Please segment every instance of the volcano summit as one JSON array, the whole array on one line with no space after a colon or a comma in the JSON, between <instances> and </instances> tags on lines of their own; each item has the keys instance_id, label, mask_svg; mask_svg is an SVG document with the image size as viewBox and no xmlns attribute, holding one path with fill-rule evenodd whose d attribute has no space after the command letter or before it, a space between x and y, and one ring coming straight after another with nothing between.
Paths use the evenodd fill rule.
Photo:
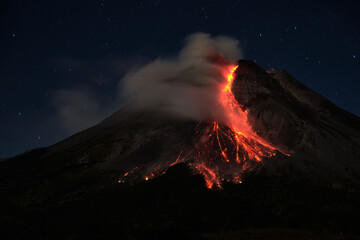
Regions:
<instances>
[{"instance_id":1,"label":"volcano summit","mask_svg":"<svg viewBox=\"0 0 360 240\"><path fill-rule=\"evenodd\" d=\"M249 228L264 229L276 228L291 235L294 228L309 231L316 231L311 235L335 239L340 232L354 236L359 233L355 223L350 219L360 216L359 206L360 144L360 118L339 108L323 97L300 83L286 71L270 69L266 71L251 61L241 60L236 64L218 60L219 56L212 55L220 69L217 75L224 80L216 82L214 93L218 102L214 108L217 112L204 111L197 120L187 115L170 114L162 108L140 108L137 102L131 103L98 124L50 147L33 150L0 163L1 200L3 233L18 237L29 236L35 237L83 239L96 236L132 238L163 237L189 239L227 239L226 235L215 238L210 233L239 230L239 237L243 236L240 230ZM193 70L186 68L185 74ZM210 110L212 106L200 109ZM257 233L262 230L252 230Z\"/></svg>"}]
</instances>

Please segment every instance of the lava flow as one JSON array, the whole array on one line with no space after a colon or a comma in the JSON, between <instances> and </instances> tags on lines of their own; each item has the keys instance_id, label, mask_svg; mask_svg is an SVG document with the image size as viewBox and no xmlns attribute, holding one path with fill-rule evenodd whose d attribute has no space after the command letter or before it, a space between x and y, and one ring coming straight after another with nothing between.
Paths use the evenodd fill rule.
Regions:
<instances>
[{"instance_id":1,"label":"lava flow","mask_svg":"<svg viewBox=\"0 0 360 240\"><path fill-rule=\"evenodd\" d=\"M222 181L228 181L236 183L241 183L243 173L252 169L261 163L263 159L273 157L280 150L276 148L257 135L248 122L247 111L243 111L240 104L236 100L232 92L232 84L237 66L229 66L224 69L224 77L228 80L219 88L218 95L218 100L221 104L225 121L219 121L199 122L196 130L195 137L194 149L184 155L182 151L175 160L168 162L163 162L154 168L146 170L149 173L142 177L146 180L163 174L169 167L181 162L187 162L189 166L199 173L203 175L208 188L222 188ZM123 177L129 176L128 171ZM129 172L134 172L134 169Z\"/></svg>"},{"instance_id":2,"label":"lava flow","mask_svg":"<svg viewBox=\"0 0 360 240\"><path fill-rule=\"evenodd\" d=\"M227 70L227 82L223 85L219 94L219 99L224 111L226 122L222 123L216 121L210 122L210 124L202 130L201 140L198 140L196 155L193 165L204 177L208 188L213 188L214 185L221 189L221 182L225 180L237 183L241 183L241 177L244 172L253 168L265 157L271 157L275 155L277 149L256 134L252 129L247 120L247 112L242 110L241 106L236 100L231 90L234 76L237 66L230 66Z\"/></svg>"}]
</instances>

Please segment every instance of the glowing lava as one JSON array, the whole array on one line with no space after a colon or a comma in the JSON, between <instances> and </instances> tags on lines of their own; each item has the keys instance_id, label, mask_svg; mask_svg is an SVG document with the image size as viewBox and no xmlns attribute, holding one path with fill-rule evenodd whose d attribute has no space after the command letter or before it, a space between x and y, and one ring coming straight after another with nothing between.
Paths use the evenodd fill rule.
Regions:
<instances>
[{"instance_id":1,"label":"glowing lava","mask_svg":"<svg viewBox=\"0 0 360 240\"><path fill-rule=\"evenodd\" d=\"M265 157L269 158L275 155L277 149L256 134L252 129L247 120L247 112L242 110L240 105L236 100L231 90L234 76L237 66L230 66L226 72L227 81L222 87L219 93L219 99L224 111L226 122L222 123L215 121L211 122L209 127L202 132L207 138L199 141L200 145L197 146L197 151L194 164L195 167L204 177L208 188L213 188L215 184L219 188L221 188L221 182L225 180L237 183L241 183L241 177L244 172L253 168Z\"/></svg>"},{"instance_id":2,"label":"glowing lava","mask_svg":"<svg viewBox=\"0 0 360 240\"><path fill-rule=\"evenodd\" d=\"M243 173L252 169L261 163L263 159L273 157L280 150L276 148L257 135L252 129L248 122L247 111L243 111L240 104L236 100L231 90L237 65L229 66L224 69L224 76L227 80L224 84L220 86L218 93L218 99L221 104L225 121L199 122L195 135L194 149L186 154L181 151L176 159L168 162L163 162L154 168L148 169L146 174L142 178L147 180L160 175L166 172L167 168L181 162L187 162L189 166L199 173L203 175L208 188L222 188L222 181L228 181L236 183L241 183ZM130 175L137 169L134 169L125 174L123 177Z\"/></svg>"}]
</instances>

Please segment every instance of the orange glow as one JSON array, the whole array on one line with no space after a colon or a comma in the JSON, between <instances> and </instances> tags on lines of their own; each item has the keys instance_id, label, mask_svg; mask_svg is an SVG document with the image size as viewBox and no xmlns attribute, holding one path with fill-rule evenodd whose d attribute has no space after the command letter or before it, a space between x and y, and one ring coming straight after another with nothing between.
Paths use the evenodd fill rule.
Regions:
<instances>
[{"instance_id":1,"label":"orange glow","mask_svg":"<svg viewBox=\"0 0 360 240\"><path fill-rule=\"evenodd\" d=\"M203 134L207 136L207 141L203 144L199 145L196 153L194 165L197 171L203 175L208 188L221 188L221 181L225 180L237 183L242 183L241 177L244 172L252 169L257 165L262 162L263 158L270 158L276 154L277 149L256 134L248 122L247 111L243 111L240 104L236 100L232 92L232 84L237 66L229 66L223 71L227 81L220 87L218 95L218 99L223 109L225 122L214 121L210 122L210 127L204 130Z\"/></svg>"},{"instance_id":2,"label":"orange glow","mask_svg":"<svg viewBox=\"0 0 360 240\"><path fill-rule=\"evenodd\" d=\"M190 167L204 176L205 181L207 188L222 188L222 181L228 181L240 184L242 181L242 176L244 172L251 170L262 162L264 158L271 158L281 151L257 135L248 122L247 111L243 111L240 104L236 100L232 92L232 84L237 66L233 65L224 68L223 75L225 79L224 84L220 86L217 97L222 109L224 121L199 122L196 128L194 149L190 151L183 156L182 150L176 159L162 162L147 171L145 180L164 174L168 168L181 162L187 162ZM131 175L134 171L140 170L137 167L132 170L124 174L124 177Z\"/></svg>"}]
</instances>

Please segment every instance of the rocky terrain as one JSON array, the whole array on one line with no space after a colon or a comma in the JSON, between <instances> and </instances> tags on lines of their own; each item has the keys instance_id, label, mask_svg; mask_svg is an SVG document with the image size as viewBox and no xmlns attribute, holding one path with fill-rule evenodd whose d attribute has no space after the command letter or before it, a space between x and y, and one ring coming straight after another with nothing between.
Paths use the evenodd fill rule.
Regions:
<instances>
[{"instance_id":1,"label":"rocky terrain","mask_svg":"<svg viewBox=\"0 0 360 240\"><path fill-rule=\"evenodd\" d=\"M300 83L284 70L264 70L253 62L241 60L236 71L232 91L237 101L248 114L249 122L256 133L289 155L278 154L276 158L264 160L251 171L245 172L241 185L224 181L222 190L213 190L206 188L203 176L198 174L185 162L170 166L166 173L146 181L144 175L149 168L176 158L180 152L187 152L194 148L194 132L199 123L195 121L172 118L161 112L133 111L131 104L115 113L97 125L49 147L33 150L0 163L0 223L3 239L29 238L46 239L104 239L117 237L123 239L151 239L155 238L190 239L359 239L360 233L355 220L360 217L359 203L360 199L360 118L339 108L323 97ZM118 180L137 166L142 166L142 170L125 181Z\"/></svg>"}]
</instances>

